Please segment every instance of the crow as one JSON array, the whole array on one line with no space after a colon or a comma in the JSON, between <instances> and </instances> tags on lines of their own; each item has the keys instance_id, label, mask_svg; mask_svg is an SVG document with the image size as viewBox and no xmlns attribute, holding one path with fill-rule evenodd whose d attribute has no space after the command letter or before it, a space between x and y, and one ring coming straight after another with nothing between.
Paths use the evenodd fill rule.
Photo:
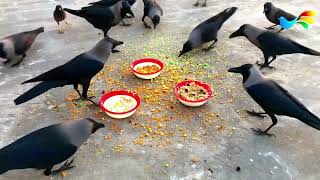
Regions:
<instances>
[{"instance_id":1,"label":"crow","mask_svg":"<svg viewBox=\"0 0 320 180\"><path fill-rule=\"evenodd\" d=\"M250 64L246 64L239 67L232 68L228 70L229 72L242 74L243 78L243 87L256 103L258 103L265 112L246 111L251 115L260 117L264 114L268 115L272 120L272 125L263 131L259 129L252 129L259 135L265 135L272 136L268 132L271 128L277 124L277 119L275 115L286 116L298 119L308 125L316 129L320 130L320 119L306 108L299 100L292 95L285 89L279 85L279 84L272 80L265 78L256 65Z\"/></svg>"},{"instance_id":2,"label":"crow","mask_svg":"<svg viewBox=\"0 0 320 180\"><path fill-rule=\"evenodd\" d=\"M202 45L211 41L215 41L207 48L207 50L211 49L218 40L217 37L218 32L222 26L224 22L228 19L234 14L237 9L236 7L232 7L226 9L220 13L212 17L201 23L196 27L193 30L189 36L188 40L183 46L182 52L181 50L180 53L179 57L187 52L188 52Z\"/></svg>"},{"instance_id":3,"label":"crow","mask_svg":"<svg viewBox=\"0 0 320 180\"><path fill-rule=\"evenodd\" d=\"M123 19L126 15L128 13L134 17L134 15L128 2L124 0L122 0L110 7L93 5L92 6L84 7L80 10L74 10L66 8L64 8L64 10L74 15L84 18L96 28L102 30L104 34L104 37L106 37L108 32L109 31L111 27L118 25Z\"/></svg>"},{"instance_id":4,"label":"crow","mask_svg":"<svg viewBox=\"0 0 320 180\"><path fill-rule=\"evenodd\" d=\"M26 52L28 51L38 35L39 34L43 32L44 32L44 27L40 27L40 28L30 31L23 32L9 36L5 37L4 39L0 40L0 57L5 59L7 60L2 63L5 65L11 67L19 65L26 56Z\"/></svg>"},{"instance_id":5,"label":"crow","mask_svg":"<svg viewBox=\"0 0 320 180\"><path fill-rule=\"evenodd\" d=\"M264 4L264 12L266 16L267 19L275 25L270 26L265 29L273 29L275 26L280 25L279 17L284 17L289 21L291 21L297 18L297 17L281 9L274 6L271 2L268 2ZM279 32L283 30L283 28L281 28L281 30Z\"/></svg>"},{"instance_id":6,"label":"crow","mask_svg":"<svg viewBox=\"0 0 320 180\"><path fill-rule=\"evenodd\" d=\"M253 44L261 50L264 56L265 62L262 64L260 64L261 68L267 67L271 68L275 68L270 66L269 66L276 58L277 55L281 55L299 53L311 55L320 56L320 52L313 50L301 45L298 43L292 40L277 33L268 31L267 30L263 30L256 27L248 24L244 24L236 31L232 33L229 37L232 38L240 36L244 36L245 37ZM273 58L270 62L269 59L271 57Z\"/></svg>"},{"instance_id":7,"label":"crow","mask_svg":"<svg viewBox=\"0 0 320 180\"><path fill-rule=\"evenodd\" d=\"M57 5L55 9L53 14L54 18L58 25L58 29L60 24L58 24L66 19L66 14L64 10L63 10L61 5ZM60 29L59 28L59 32L63 33L64 32ZM66 23L68 24L67 21Z\"/></svg>"},{"instance_id":8,"label":"crow","mask_svg":"<svg viewBox=\"0 0 320 180\"><path fill-rule=\"evenodd\" d=\"M152 21L154 25L154 29L156 29L156 27L160 22L160 16L163 16L163 11L159 4L154 0L143 0L144 6L144 16L143 14L142 20L146 28L151 28L150 25L149 27L145 21L145 17L149 17Z\"/></svg>"},{"instance_id":9,"label":"crow","mask_svg":"<svg viewBox=\"0 0 320 180\"><path fill-rule=\"evenodd\" d=\"M47 176L56 174L62 171L76 167L71 165L73 160L67 162L66 160L76 153L79 147L94 133L99 129L105 127L104 124L95 121L89 118L85 119L52 125L32 132L8 145L0 149L0 175L10 170L30 168L40 170L45 169L44 174ZM63 162L66 162L62 167L56 170L52 171L53 166Z\"/></svg>"},{"instance_id":10,"label":"crow","mask_svg":"<svg viewBox=\"0 0 320 180\"><path fill-rule=\"evenodd\" d=\"M96 46L92 49L88 51L77 56L65 64L57 67L36 77L26 81L21 84L42 81L40 83L14 100L15 104L18 105L30 100L53 88L60 87L67 85L73 85L74 89L76 90L80 97L93 103L94 103L87 95L90 84L91 79L99 72L103 69L105 63L110 55L111 52L118 52L114 48L119 45L123 44L123 42L115 40L109 37L107 37L98 42ZM84 87L81 95L79 91L78 86L80 84Z\"/></svg>"}]
</instances>

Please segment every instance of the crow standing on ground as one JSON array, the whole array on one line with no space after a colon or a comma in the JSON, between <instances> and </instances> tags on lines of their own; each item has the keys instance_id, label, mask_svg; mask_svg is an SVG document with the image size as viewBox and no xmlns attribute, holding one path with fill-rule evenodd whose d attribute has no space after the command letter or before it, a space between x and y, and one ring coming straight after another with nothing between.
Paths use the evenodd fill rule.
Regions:
<instances>
[{"instance_id":1,"label":"crow standing on ground","mask_svg":"<svg viewBox=\"0 0 320 180\"><path fill-rule=\"evenodd\" d=\"M183 45L183 49L180 53L179 57L185 53L190 51L202 45L211 41L215 41L206 49L208 50L212 48L214 44L218 41L217 36L218 32L225 21L231 17L235 12L237 9L236 7L232 7L226 9L220 13L212 17L198 25L191 33L187 42Z\"/></svg>"},{"instance_id":2,"label":"crow standing on ground","mask_svg":"<svg viewBox=\"0 0 320 180\"><path fill-rule=\"evenodd\" d=\"M208 1L206 0L204 0L204 2L202 6L205 7L207 6L206 2ZM194 6L198 6L199 5L199 1L201 0L197 0L195 4L194 5Z\"/></svg>"},{"instance_id":3,"label":"crow standing on ground","mask_svg":"<svg viewBox=\"0 0 320 180\"><path fill-rule=\"evenodd\" d=\"M274 6L271 2L268 2L264 4L264 12L268 20L274 24L274 25L271 26L265 29L273 29L275 26L280 25L279 17L284 17L289 21L291 21L297 18L297 17L281 9ZM281 27L281 30L279 32L283 30Z\"/></svg>"},{"instance_id":4,"label":"crow standing on ground","mask_svg":"<svg viewBox=\"0 0 320 180\"><path fill-rule=\"evenodd\" d=\"M243 87L247 92L262 108L265 112L254 112L247 111L250 115L264 117L261 115L265 114L269 116L272 120L272 125L263 131L259 129L253 129L257 134L264 135L273 135L268 133L268 132L273 126L277 124L277 119L275 115L286 116L292 117L298 119L308 125L316 129L320 130L320 120L317 116L312 113L297 99L286 90L274 81L265 78L256 65L250 64L246 64L239 67L229 69L228 71L234 73L238 73L242 74L243 78Z\"/></svg>"},{"instance_id":5,"label":"crow standing on ground","mask_svg":"<svg viewBox=\"0 0 320 180\"><path fill-rule=\"evenodd\" d=\"M54 18L58 25L58 29L59 28L60 22L64 21L66 18L66 14L64 10L63 10L61 5L57 5L53 14ZM63 32L63 31L59 29L59 32Z\"/></svg>"},{"instance_id":6,"label":"crow standing on ground","mask_svg":"<svg viewBox=\"0 0 320 180\"><path fill-rule=\"evenodd\" d=\"M149 27L145 21L145 17L149 17L152 21L154 25L154 29L156 29L156 27L160 22L160 16L163 16L163 11L159 4L154 0L143 0L144 4L144 16L143 14L142 20L146 28L151 28L150 25Z\"/></svg>"},{"instance_id":7,"label":"crow standing on ground","mask_svg":"<svg viewBox=\"0 0 320 180\"><path fill-rule=\"evenodd\" d=\"M88 118L81 120L74 121L67 123L63 123L49 126L35 131L21 138L1 149L0 150L0 175L10 170L31 168L34 169L45 169L44 173L46 176L53 175L65 170L71 169L76 166L71 166L73 160L67 161L66 160L71 157L88 138L99 129L105 127L103 124ZM56 170L52 171L53 166L65 161L67 162L62 167Z\"/></svg>"},{"instance_id":8,"label":"crow standing on ground","mask_svg":"<svg viewBox=\"0 0 320 180\"><path fill-rule=\"evenodd\" d=\"M250 42L260 49L263 53L265 61L262 65L261 63L261 68L267 67L274 68L270 66L269 66L276 58L277 55L279 55L299 53L311 55L320 56L320 52L313 50L301 45L294 41L279 34L265 30L263 30L248 24L244 24L236 31L230 35L230 38L238 37L239 36L243 36L247 38ZM269 59L271 57L273 58L270 62Z\"/></svg>"},{"instance_id":9,"label":"crow standing on ground","mask_svg":"<svg viewBox=\"0 0 320 180\"><path fill-rule=\"evenodd\" d=\"M120 1L124 1L122 0L102 0L100 1L90 3L88 4L92 6L88 6L90 7L109 7L114 5ZM137 1L135 0L126 0L129 4L131 6ZM128 26L131 24L126 24L123 20L122 18L122 22L121 20L123 26ZM133 18L134 16L132 15L128 16L127 14L125 17L126 18ZM87 7L85 7L81 9L87 8Z\"/></svg>"},{"instance_id":10,"label":"crow standing on ground","mask_svg":"<svg viewBox=\"0 0 320 180\"><path fill-rule=\"evenodd\" d=\"M123 44L123 42L114 40L108 37L98 42L96 46L91 50L81 54L65 64L57 67L36 77L26 81L21 84L42 81L40 83L25 93L14 100L15 104L18 105L30 100L53 88L60 87L67 85L72 85L77 92L81 98L94 102L90 100L87 95L91 80L99 71L103 69L105 63L110 55L111 52L118 52L114 48L119 45ZM84 87L81 95L79 91L78 86L80 84Z\"/></svg>"},{"instance_id":11,"label":"crow standing on ground","mask_svg":"<svg viewBox=\"0 0 320 180\"><path fill-rule=\"evenodd\" d=\"M0 57L6 59L6 60L3 65L6 65L10 67L14 66L19 65L26 56L26 52L28 51L38 35L39 34L43 32L44 32L44 28L40 26L40 28L30 31L28 31L12 35L4 38L5 39L0 40Z\"/></svg>"},{"instance_id":12,"label":"crow standing on ground","mask_svg":"<svg viewBox=\"0 0 320 180\"><path fill-rule=\"evenodd\" d=\"M128 2L123 0L124 1L119 1L119 2L110 7L91 5L93 6L84 7L80 10L74 10L66 8L64 8L64 10L74 15L84 18L96 28L102 30L104 34L104 37L106 37L108 32L109 31L111 27L118 25L123 19L126 15L128 13L134 17L134 15Z\"/></svg>"}]
</instances>

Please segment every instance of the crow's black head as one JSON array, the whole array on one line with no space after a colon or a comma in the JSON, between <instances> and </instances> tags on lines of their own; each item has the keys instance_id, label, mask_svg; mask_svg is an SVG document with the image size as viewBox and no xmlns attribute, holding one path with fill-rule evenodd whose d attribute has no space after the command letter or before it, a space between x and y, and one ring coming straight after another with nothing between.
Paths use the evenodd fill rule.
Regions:
<instances>
[{"instance_id":1,"label":"crow's black head","mask_svg":"<svg viewBox=\"0 0 320 180\"><path fill-rule=\"evenodd\" d=\"M160 16L156 15L152 18L152 21L154 25L154 29L156 29L156 27L160 22Z\"/></svg>"},{"instance_id":2,"label":"crow's black head","mask_svg":"<svg viewBox=\"0 0 320 180\"><path fill-rule=\"evenodd\" d=\"M179 57L188 52L192 50L192 45L190 41L187 41L183 46L182 52L181 50L179 56Z\"/></svg>"},{"instance_id":3,"label":"crow's black head","mask_svg":"<svg viewBox=\"0 0 320 180\"><path fill-rule=\"evenodd\" d=\"M87 118L86 120L91 122L92 124L92 128L91 132L92 134L96 132L98 129L106 127L105 126L105 125L94 120L90 118Z\"/></svg>"},{"instance_id":4,"label":"crow's black head","mask_svg":"<svg viewBox=\"0 0 320 180\"><path fill-rule=\"evenodd\" d=\"M272 9L273 5L271 2L268 2L264 4L264 11L262 11L266 14L270 13Z\"/></svg>"},{"instance_id":5,"label":"crow's black head","mask_svg":"<svg viewBox=\"0 0 320 180\"><path fill-rule=\"evenodd\" d=\"M61 11L59 12L63 11L62 6L61 5L57 5L55 9L57 11Z\"/></svg>"},{"instance_id":6,"label":"crow's black head","mask_svg":"<svg viewBox=\"0 0 320 180\"><path fill-rule=\"evenodd\" d=\"M228 71L228 72L241 74L243 77L243 82L245 82L248 78L250 75L250 70L252 67L253 69L255 65L251 64L245 64L239 67L230 68Z\"/></svg>"},{"instance_id":7,"label":"crow's black head","mask_svg":"<svg viewBox=\"0 0 320 180\"><path fill-rule=\"evenodd\" d=\"M248 24L245 24L243 25L236 31L232 33L229 37L230 39L235 37L244 36L246 37L245 30L247 28Z\"/></svg>"},{"instance_id":8,"label":"crow's black head","mask_svg":"<svg viewBox=\"0 0 320 180\"><path fill-rule=\"evenodd\" d=\"M7 55L5 51L4 50L4 44L2 43L0 43L0 57L2 58L6 58Z\"/></svg>"}]
</instances>

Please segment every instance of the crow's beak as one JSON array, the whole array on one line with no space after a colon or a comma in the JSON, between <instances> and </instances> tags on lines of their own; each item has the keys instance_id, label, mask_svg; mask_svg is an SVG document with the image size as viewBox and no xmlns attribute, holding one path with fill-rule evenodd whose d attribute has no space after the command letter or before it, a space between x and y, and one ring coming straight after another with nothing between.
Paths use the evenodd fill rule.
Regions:
<instances>
[{"instance_id":1,"label":"crow's beak","mask_svg":"<svg viewBox=\"0 0 320 180\"><path fill-rule=\"evenodd\" d=\"M104 124L100 123L99 124L99 128L104 128L106 126Z\"/></svg>"},{"instance_id":2,"label":"crow's beak","mask_svg":"<svg viewBox=\"0 0 320 180\"><path fill-rule=\"evenodd\" d=\"M130 8L128 13L133 17L135 17L135 16L131 9Z\"/></svg>"},{"instance_id":3,"label":"crow's beak","mask_svg":"<svg viewBox=\"0 0 320 180\"><path fill-rule=\"evenodd\" d=\"M229 72L234 73L241 73L242 72L240 67L234 67L236 68L231 68L227 71Z\"/></svg>"},{"instance_id":4,"label":"crow's beak","mask_svg":"<svg viewBox=\"0 0 320 180\"><path fill-rule=\"evenodd\" d=\"M235 37L242 36L242 35L239 31L238 29L237 31L233 32L229 37L230 39Z\"/></svg>"},{"instance_id":5,"label":"crow's beak","mask_svg":"<svg viewBox=\"0 0 320 180\"><path fill-rule=\"evenodd\" d=\"M180 52L180 53L178 57L180 57L186 52L180 51Z\"/></svg>"},{"instance_id":6,"label":"crow's beak","mask_svg":"<svg viewBox=\"0 0 320 180\"><path fill-rule=\"evenodd\" d=\"M156 29L157 25L158 24L154 24L154 29Z\"/></svg>"}]
</instances>

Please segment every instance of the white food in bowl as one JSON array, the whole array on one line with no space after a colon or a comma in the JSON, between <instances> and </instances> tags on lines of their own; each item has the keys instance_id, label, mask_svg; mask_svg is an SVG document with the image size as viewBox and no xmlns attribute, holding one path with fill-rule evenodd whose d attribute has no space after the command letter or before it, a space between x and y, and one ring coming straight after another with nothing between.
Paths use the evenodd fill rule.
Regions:
<instances>
[{"instance_id":1,"label":"white food in bowl","mask_svg":"<svg viewBox=\"0 0 320 180\"><path fill-rule=\"evenodd\" d=\"M119 119L128 117L134 114L135 110L131 112L129 112L130 110L134 109L137 104L137 102L133 97L125 95L117 95L109 98L105 101L103 105L106 110L116 113L121 113L125 112L129 113L119 114L114 114L109 112L105 112L110 116Z\"/></svg>"}]
</instances>

